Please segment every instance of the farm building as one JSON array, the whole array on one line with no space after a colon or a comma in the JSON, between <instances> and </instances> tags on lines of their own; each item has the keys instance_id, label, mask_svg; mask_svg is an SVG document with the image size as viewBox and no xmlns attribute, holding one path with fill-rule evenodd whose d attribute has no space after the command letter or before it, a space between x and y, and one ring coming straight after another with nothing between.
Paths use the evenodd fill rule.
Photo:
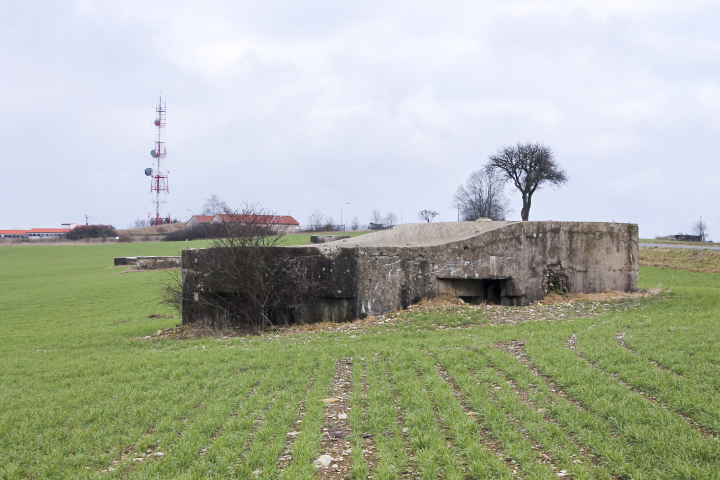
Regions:
<instances>
[{"instance_id":1,"label":"farm building","mask_svg":"<svg viewBox=\"0 0 720 480\"><path fill-rule=\"evenodd\" d=\"M231 222L246 223L251 223L261 225L267 225L273 228L281 229L286 233L296 233L299 227L299 222L291 216L271 215L253 215L231 214L220 214L216 215L195 215L186 223L189 228L201 224L211 224Z\"/></svg>"},{"instance_id":2,"label":"farm building","mask_svg":"<svg viewBox=\"0 0 720 480\"><path fill-rule=\"evenodd\" d=\"M29 230L0 230L0 239L28 239L32 240L47 239L64 239L71 228L34 228Z\"/></svg>"},{"instance_id":3,"label":"farm building","mask_svg":"<svg viewBox=\"0 0 720 480\"><path fill-rule=\"evenodd\" d=\"M213 219L215 215L194 215L186 222L187 227L193 227L200 224L206 224L210 223Z\"/></svg>"},{"instance_id":4,"label":"farm building","mask_svg":"<svg viewBox=\"0 0 720 480\"><path fill-rule=\"evenodd\" d=\"M461 298L470 303L486 302L507 305L524 305L540 300L550 291L594 293L608 290L633 291L637 289L638 267L638 229L636 224L573 222L529 222L477 221L473 222L406 224L371 234L312 246L274 247L277 251L311 259L325 288L306 304L313 321L335 321L381 314L405 308L424 299L447 293ZM235 294L232 280L213 281L211 272L198 273L198 268L214 251L202 250L185 250L181 261L184 274L183 295L183 323L190 323L219 315L202 299L209 295L231 296Z\"/></svg>"},{"instance_id":5,"label":"farm building","mask_svg":"<svg viewBox=\"0 0 720 480\"><path fill-rule=\"evenodd\" d=\"M72 230L69 228L34 228L28 231L28 239L44 239L51 238L64 239L69 231Z\"/></svg>"},{"instance_id":6,"label":"farm building","mask_svg":"<svg viewBox=\"0 0 720 480\"><path fill-rule=\"evenodd\" d=\"M23 239L28 237L28 230L0 230L0 239Z\"/></svg>"}]
</instances>

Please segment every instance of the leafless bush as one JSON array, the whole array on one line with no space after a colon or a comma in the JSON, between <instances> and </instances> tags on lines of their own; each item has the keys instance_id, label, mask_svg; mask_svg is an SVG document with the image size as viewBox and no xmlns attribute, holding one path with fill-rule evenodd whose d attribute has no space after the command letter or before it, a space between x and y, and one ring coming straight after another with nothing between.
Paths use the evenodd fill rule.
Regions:
<instances>
[{"instance_id":1,"label":"leafless bush","mask_svg":"<svg viewBox=\"0 0 720 480\"><path fill-rule=\"evenodd\" d=\"M238 327L260 330L270 326L306 322L308 313L307 306L322 288L322 283L314 270L316 263L308 250L283 248L284 228L266 222L273 215L263 211L258 205L244 205L239 211L229 214L228 220L222 223L223 234L213 240L210 249L184 252L187 258L192 258L191 268L184 269L182 275L169 276L165 288L165 301L183 312L183 319L202 322L207 326L215 328Z\"/></svg>"},{"instance_id":2,"label":"leafless bush","mask_svg":"<svg viewBox=\"0 0 720 480\"><path fill-rule=\"evenodd\" d=\"M311 231L317 231L321 228L323 220L323 215L321 211L317 209L313 210L313 211L308 219L308 229Z\"/></svg>"},{"instance_id":3,"label":"leafless bush","mask_svg":"<svg viewBox=\"0 0 720 480\"><path fill-rule=\"evenodd\" d=\"M203 207L202 211L202 215L212 215L212 216L223 213L228 213L228 207L225 201L220 198L217 194L212 194L206 201Z\"/></svg>"},{"instance_id":4,"label":"leafless bush","mask_svg":"<svg viewBox=\"0 0 720 480\"><path fill-rule=\"evenodd\" d=\"M424 209L418 213L418 218L428 223L430 223L439 213L435 211L427 209Z\"/></svg>"},{"instance_id":5,"label":"leafless bush","mask_svg":"<svg viewBox=\"0 0 720 480\"><path fill-rule=\"evenodd\" d=\"M696 235L701 237L701 241L705 243L708 233L707 224L703 220L701 215L700 218L693 226L693 233Z\"/></svg>"}]
</instances>

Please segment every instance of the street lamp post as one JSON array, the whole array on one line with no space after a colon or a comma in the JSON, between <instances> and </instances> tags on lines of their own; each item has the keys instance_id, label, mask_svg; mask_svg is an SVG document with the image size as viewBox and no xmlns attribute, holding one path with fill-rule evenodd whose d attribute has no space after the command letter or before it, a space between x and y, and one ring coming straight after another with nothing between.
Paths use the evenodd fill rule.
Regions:
<instances>
[{"instance_id":1,"label":"street lamp post","mask_svg":"<svg viewBox=\"0 0 720 480\"><path fill-rule=\"evenodd\" d=\"M344 206L349 205L349 202L347 202L341 207L340 224L342 227L344 232L345 228L342 219L342 213Z\"/></svg>"}]
</instances>

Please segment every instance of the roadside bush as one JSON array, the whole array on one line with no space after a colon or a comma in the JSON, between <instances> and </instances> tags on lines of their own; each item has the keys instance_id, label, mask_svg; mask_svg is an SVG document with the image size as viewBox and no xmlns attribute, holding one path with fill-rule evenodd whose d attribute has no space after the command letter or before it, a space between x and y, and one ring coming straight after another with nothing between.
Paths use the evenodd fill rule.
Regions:
<instances>
[{"instance_id":1,"label":"roadside bush","mask_svg":"<svg viewBox=\"0 0 720 480\"><path fill-rule=\"evenodd\" d=\"M66 239L71 240L75 240L95 238L117 237L118 234L114 227L109 225L80 225L82 226L77 226L67 233Z\"/></svg>"}]
</instances>

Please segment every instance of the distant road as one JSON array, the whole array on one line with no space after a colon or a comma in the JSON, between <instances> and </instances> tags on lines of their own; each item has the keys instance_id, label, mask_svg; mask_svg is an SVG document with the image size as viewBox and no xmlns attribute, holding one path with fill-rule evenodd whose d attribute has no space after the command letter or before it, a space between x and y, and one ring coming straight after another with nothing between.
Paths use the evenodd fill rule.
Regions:
<instances>
[{"instance_id":1,"label":"distant road","mask_svg":"<svg viewBox=\"0 0 720 480\"><path fill-rule=\"evenodd\" d=\"M707 249L716 251L720 251L720 247L704 246L683 245L671 244L665 244L643 243L639 243L639 247L648 247L669 248L692 249L702 250Z\"/></svg>"}]
</instances>

